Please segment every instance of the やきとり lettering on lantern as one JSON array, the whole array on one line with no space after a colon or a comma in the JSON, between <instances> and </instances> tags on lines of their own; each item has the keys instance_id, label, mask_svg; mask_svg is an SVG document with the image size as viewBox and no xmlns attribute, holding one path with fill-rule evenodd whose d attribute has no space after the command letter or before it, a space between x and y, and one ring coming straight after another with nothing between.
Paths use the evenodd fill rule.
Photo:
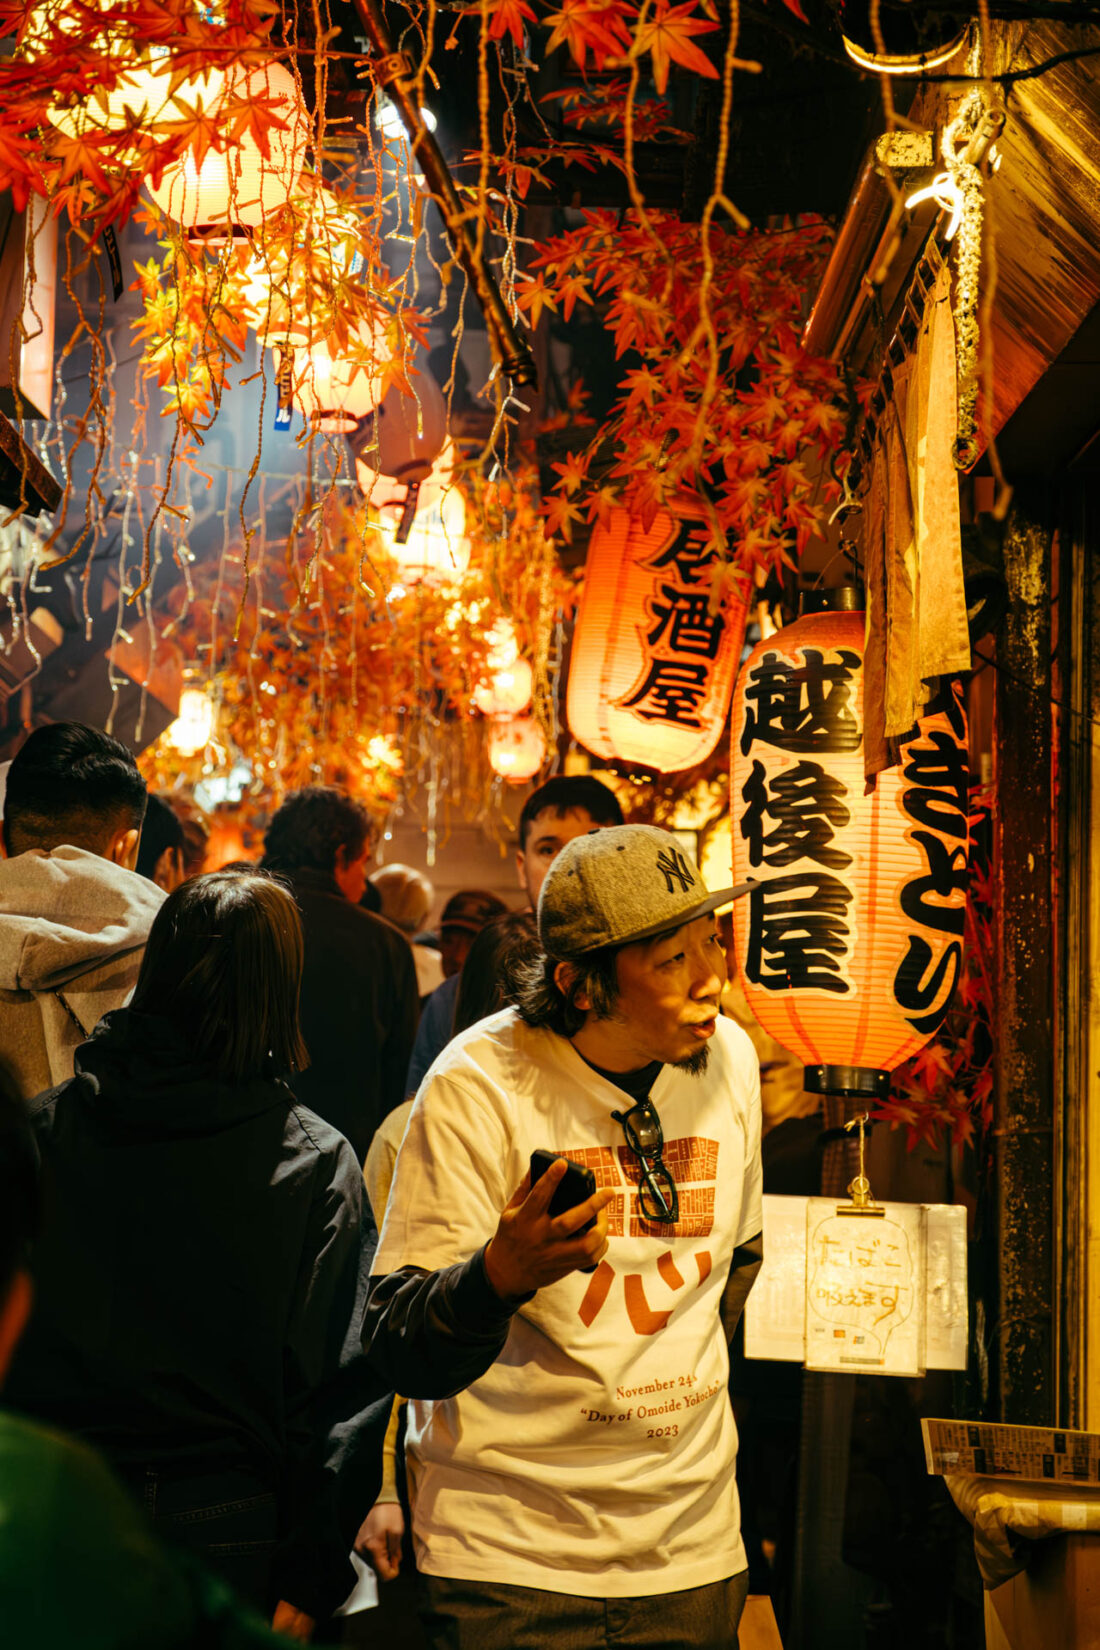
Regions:
<instances>
[{"instance_id":1,"label":"\u3084\u304d\u3068\u308a lettering on lantern","mask_svg":"<svg viewBox=\"0 0 1100 1650\"><path fill-rule=\"evenodd\" d=\"M968 749L960 685L947 681L903 746L901 765L880 774L867 790L862 755L864 614L850 611L809 614L756 647L741 672L733 712L734 879L755 878L753 892L734 907L736 957L752 1012L773 1037L804 1059L807 1087L871 1094L888 1092L888 1074L933 1036L945 1014L961 969L968 849Z\"/></svg>"}]
</instances>

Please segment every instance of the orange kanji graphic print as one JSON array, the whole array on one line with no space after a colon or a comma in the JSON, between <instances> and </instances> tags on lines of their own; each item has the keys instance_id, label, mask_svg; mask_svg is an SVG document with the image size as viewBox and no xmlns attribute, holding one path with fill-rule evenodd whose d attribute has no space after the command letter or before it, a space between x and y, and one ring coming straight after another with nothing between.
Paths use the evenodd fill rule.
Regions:
<instances>
[{"instance_id":1,"label":"orange kanji graphic print","mask_svg":"<svg viewBox=\"0 0 1100 1650\"><path fill-rule=\"evenodd\" d=\"M618 1197L608 1209L608 1237L700 1238L710 1236L714 1224L718 1142L702 1137L679 1137L666 1143L663 1160L678 1184L680 1215L675 1225L647 1221L641 1214L638 1201L639 1166L633 1153L623 1145L614 1153L602 1147L568 1151L571 1159L593 1170L599 1190L621 1186L621 1173L631 1182L629 1234L625 1226L625 1197ZM662 1304L651 1304L642 1273L626 1273L622 1283L628 1318L637 1335L650 1336L667 1326L686 1282L670 1248L657 1258L658 1281L649 1287L660 1292ZM617 1275L614 1268L605 1258L593 1274L577 1312L584 1326L590 1327L610 1297ZM706 1249L692 1252L698 1274L691 1288L703 1286L713 1267L712 1255Z\"/></svg>"}]
</instances>

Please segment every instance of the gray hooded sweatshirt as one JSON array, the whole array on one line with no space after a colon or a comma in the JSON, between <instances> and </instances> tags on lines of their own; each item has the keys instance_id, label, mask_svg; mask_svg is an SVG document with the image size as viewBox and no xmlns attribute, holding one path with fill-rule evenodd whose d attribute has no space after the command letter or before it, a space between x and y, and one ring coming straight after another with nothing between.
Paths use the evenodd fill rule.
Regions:
<instances>
[{"instance_id":1,"label":"gray hooded sweatshirt","mask_svg":"<svg viewBox=\"0 0 1100 1650\"><path fill-rule=\"evenodd\" d=\"M27 1099L73 1076L73 1052L89 1035L104 1013L125 1004L136 982L148 933L165 895L154 883L87 850L65 845L47 853L37 849L0 861L0 1058L21 1094Z\"/></svg>"}]
</instances>

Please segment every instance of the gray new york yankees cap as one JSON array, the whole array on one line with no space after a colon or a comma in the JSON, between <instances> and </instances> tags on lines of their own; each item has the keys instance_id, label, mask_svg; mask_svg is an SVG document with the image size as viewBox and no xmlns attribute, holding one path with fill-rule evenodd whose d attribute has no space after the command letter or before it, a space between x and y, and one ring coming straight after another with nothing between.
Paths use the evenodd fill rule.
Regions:
<instances>
[{"instance_id":1,"label":"gray new york yankees cap","mask_svg":"<svg viewBox=\"0 0 1100 1650\"><path fill-rule=\"evenodd\" d=\"M755 884L751 881L709 893L693 860L672 833L644 824L599 829L570 841L556 857L543 884L538 905L539 934L544 950L552 957L568 961L596 949L649 938L711 912L748 892Z\"/></svg>"}]
</instances>

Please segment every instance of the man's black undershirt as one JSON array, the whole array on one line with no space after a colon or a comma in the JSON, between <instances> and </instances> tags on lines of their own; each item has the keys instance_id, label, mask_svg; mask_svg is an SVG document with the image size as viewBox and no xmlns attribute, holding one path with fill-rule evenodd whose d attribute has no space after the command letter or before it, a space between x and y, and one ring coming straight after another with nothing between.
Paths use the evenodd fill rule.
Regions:
<instances>
[{"instance_id":1,"label":"man's black undershirt","mask_svg":"<svg viewBox=\"0 0 1100 1650\"><path fill-rule=\"evenodd\" d=\"M630 1072L612 1072L599 1067L592 1062L585 1059L584 1063L608 1082L628 1095L635 1104L649 1095L663 1067L663 1062L655 1061L637 1070Z\"/></svg>"}]
</instances>

